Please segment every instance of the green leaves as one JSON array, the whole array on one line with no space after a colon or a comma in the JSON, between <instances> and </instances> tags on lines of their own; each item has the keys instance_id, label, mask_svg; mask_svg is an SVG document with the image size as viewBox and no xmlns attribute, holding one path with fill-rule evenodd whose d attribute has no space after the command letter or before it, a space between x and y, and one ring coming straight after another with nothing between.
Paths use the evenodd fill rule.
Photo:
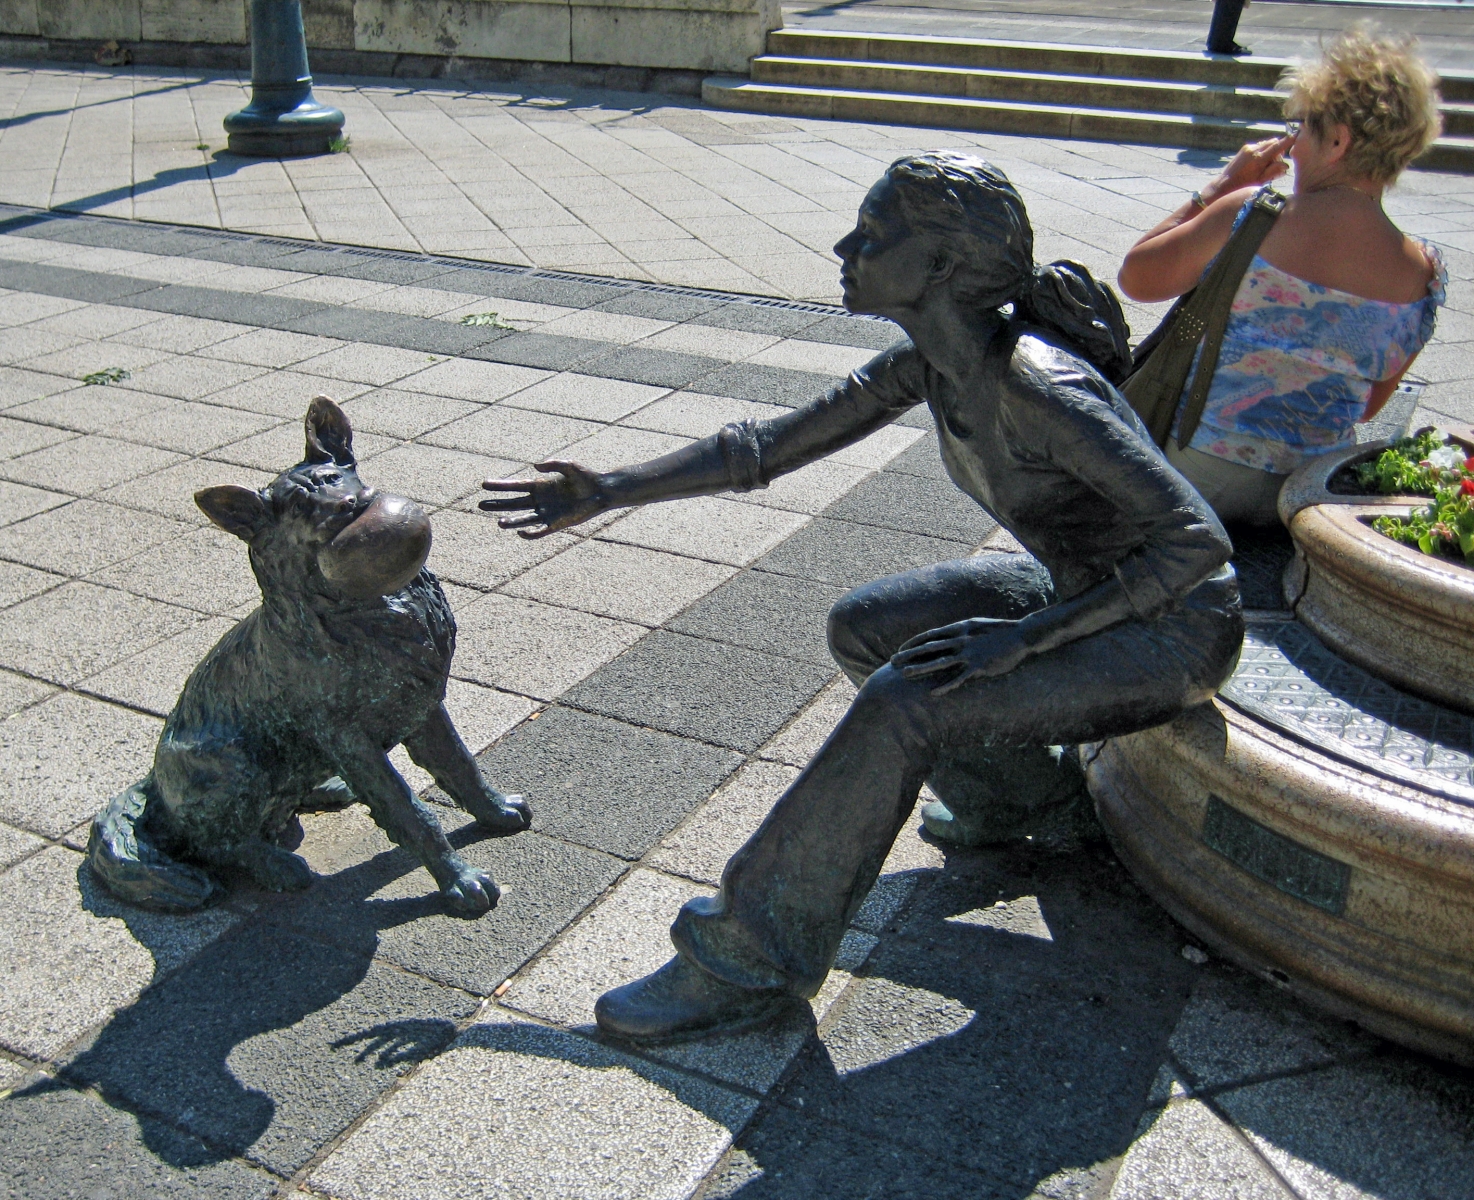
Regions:
<instances>
[{"instance_id":1,"label":"green leaves","mask_svg":"<svg viewBox=\"0 0 1474 1200\"><path fill-rule=\"evenodd\" d=\"M486 312L482 313L469 314L460 318L459 323L465 326L479 326L510 330L516 328L501 320L496 312Z\"/></svg>"},{"instance_id":2,"label":"green leaves","mask_svg":"<svg viewBox=\"0 0 1474 1200\"><path fill-rule=\"evenodd\" d=\"M1388 515L1376 517L1371 524L1377 531L1399 542L1417 547L1421 552L1432 556L1461 557L1469 564L1474 565L1474 495L1459 487L1438 489L1432 504L1412 511L1407 518Z\"/></svg>"},{"instance_id":3,"label":"green leaves","mask_svg":"<svg viewBox=\"0 0 1474 1200\"><path fill-rule=\"evenodd\" d=\"M1373 462L1359 465L1356 469L1358 483L1367 489L1385 495L1398 494L1433 495L1439 481L1436 477L1438 469L1427 464L1429 456L1446 444L1446 434L1435 428L1427 428L1410 437L1403 438L1386 450Z\"/></svg>"},{"instance_id":4,"label":"green leaves","mask_svg":"<svg viewBox=\"0 0 1474 1200\"><path fill-rule=\"evenodd\" d=\"M128 370L118 367L109 367L83 376L83 382L88 385L104 385L121 382L130 378L131 374Z\"/></svg>"}]
</instances>

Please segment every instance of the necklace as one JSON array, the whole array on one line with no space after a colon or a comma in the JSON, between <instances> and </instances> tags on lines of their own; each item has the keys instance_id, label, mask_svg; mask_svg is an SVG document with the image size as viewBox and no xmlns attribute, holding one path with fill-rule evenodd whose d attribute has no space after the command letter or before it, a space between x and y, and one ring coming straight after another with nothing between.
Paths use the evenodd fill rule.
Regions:
<instances>
[{"instance_id":1,"label":"necklace","mask_svg":"<svg viewBox=\"0 0 1474 1200\"><path fill-rule=\"evenodd\" d=\"M1374 196L1353 185L1344 183L1337 183L1309 189L1304 194L1315 194L1337 190L1348 190L1371 200L1381 208L1382 201L1380 196Z\"/></svg>"}]
</instances>

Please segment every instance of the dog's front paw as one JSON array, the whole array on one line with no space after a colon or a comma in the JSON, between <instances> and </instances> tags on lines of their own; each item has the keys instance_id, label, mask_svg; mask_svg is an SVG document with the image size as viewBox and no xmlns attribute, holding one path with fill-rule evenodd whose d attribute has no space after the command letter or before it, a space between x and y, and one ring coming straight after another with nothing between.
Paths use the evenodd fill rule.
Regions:
<instances>
[{"instance_id":1,"label":"dog's front paw","mask_svg":"<svg viewBox=\"0 0 1474 1200\"><path fill-rule=\"evenodd\" d=\"M508 835L521 832L529 828L532 822L532 811L527 801L519 794L507 795L494 791L485 803L478 805L473 813L478 825L483 829L496 835Z\"/></svg>"},{"instance_id":2,"label":"dog's front paw","mask_svg":"<svg viewBox=\"0 0 1474 1200\"><path fill-rule=\"evenodd\" d=\"M442 893L451 911L462 915L479 916L495 906L500 896L500 889L489 872L464 864L457 864L456 875L442 887Z\"/></svg>"}]
</instances>

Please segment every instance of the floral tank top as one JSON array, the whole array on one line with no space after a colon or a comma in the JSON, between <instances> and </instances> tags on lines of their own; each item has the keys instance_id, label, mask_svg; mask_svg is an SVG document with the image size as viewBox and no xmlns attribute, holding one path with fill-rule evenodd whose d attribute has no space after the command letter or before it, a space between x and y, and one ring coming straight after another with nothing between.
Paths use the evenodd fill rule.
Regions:
<instances>
[{"instance_id":1,"label":"floral tank top","mask_svg":"<svg viewBox=\"0 0 1474 1200\"><path fill-rule=\"evenodd\" d=\"M1433 335L1437 307L1444 303L1448 272L1435 246L1419 242L1435 271L1426 297L1410 303L1386 303L1314 284L1282 271L1256 254L1235 296L1215 372L1200 423L1189 444L1192 449L1266 472L1289 473L1304 461L1355 442L1354 424L1362 417L1373 384L1396 377Z\"/></svg>"}]
</instances>

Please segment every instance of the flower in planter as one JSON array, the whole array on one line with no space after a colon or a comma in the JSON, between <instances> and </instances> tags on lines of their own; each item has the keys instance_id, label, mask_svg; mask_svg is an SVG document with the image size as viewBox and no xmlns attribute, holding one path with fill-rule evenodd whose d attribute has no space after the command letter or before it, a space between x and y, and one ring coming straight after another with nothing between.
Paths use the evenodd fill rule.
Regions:
<instances>
[{"instance_id":1,"label":"flower in planter","mask_svg":"<svg viewBox=\"0 0 1474 1200\"><path fill-rule=\"evenodd\" d=\"M1374 462L1360 465L1356 470L1359 485L1383 494L1418 494L1432 497L1432 504L1412 511L1407 517L1379 516L1371 524L1378 532L1430 555L1459 557L1474 565L1474 457L1440 430L1429 427L1401 440L1383 452Z\"/></svg>"}]
</instances>

